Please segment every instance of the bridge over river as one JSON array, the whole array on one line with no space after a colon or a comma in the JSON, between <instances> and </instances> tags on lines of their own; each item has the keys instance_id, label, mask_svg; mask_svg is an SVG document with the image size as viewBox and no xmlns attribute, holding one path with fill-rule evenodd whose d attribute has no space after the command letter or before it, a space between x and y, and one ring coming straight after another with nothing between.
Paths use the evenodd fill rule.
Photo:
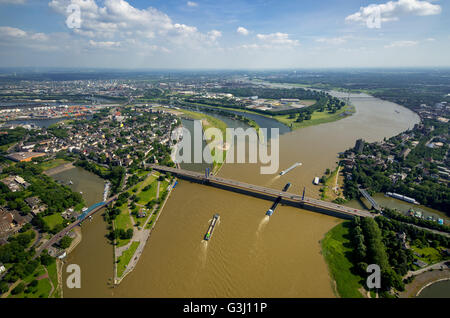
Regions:
<instances>
[{"instance_id":1,"label":"bridge over river","mask_svg":"<svg viewBox=\"0 0 450 318\"><path fill-rule=\"evenodd\" d=\"M107 200L95 204L90 207L78 217L76 221L72 223L58 233L51 237L51 239L47 241L38 248L34 257L35 258L41 254L43 250L47 249L54 244L58 242L67 234L73 229L77 226L81 224L85 219L93 215L109 204L116 200L118 196L116 195Z\"/></svg>"},{"instance_id":2,"label":"bridge over river","mask_svg":"<svg viewBox=\"0 0 450 318\"><path fill-rule=\"evenodd\" d=\"M344 206L311 198L305 197L295 194L265 187L246 183L238 181L181 169L173 168L151 164L149 166L155 170L163 172L168 172L180 178L223 189L273 201L278 197L281 197L281 202L285 204L297 207L331 215L343 218L352 218L356 216L365 217L374 217L377 216L365 211Z\"/></svg>"}]
</instances>

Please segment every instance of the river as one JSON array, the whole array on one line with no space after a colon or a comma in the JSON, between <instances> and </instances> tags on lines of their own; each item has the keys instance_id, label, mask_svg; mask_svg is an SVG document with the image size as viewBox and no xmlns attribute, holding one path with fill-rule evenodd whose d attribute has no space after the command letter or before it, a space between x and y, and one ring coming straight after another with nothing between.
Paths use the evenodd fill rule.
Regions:
<instances>
[{"instance_id":1,"label":"river","mask_svg":"<svg viewBox=\"0 0 450 318\"><path fill-rule=\"evenodd\" d=\"M150 238L137 266L117 288L108 288L108 280L112 275L112 248L106 244L104 224L96 223L101 218L97 216L83 228L83 241L69 257L67 261L79 264L82 270L82 288L78 290L64 289L64 297L306 297L335 297L325 261L321 255L320 242L326 232L342 221L337 218L287 206L280 206L269 220L265 214L271 202L181 180L172 193ZM356 114L339 121L288 132L280 136L280 162L279 171L298 161L304 163L284 176L260 174L260 164L225 164L219 172L220 176L281 189L287 181L293 184L290 192L301 193L305 186L307 196L318 197L319 187L312 184L313 177L323 175L325 169L335 167L338 153L354 145L357 139L362 138L369 142L378 141L398 134L419 122L418 116L403 107L362 94L353 94L349 97L356 108ZM207 243L202 240L214 213L219 213L221 217L211 240Z\"/></svg>"},{"instance_id":2,"label":"river","mask_svg":"<svg viewBox=\"0 0 450 318\"><path fill-rule=\"evenodd\" d=\"M431 285L422 290L419 295L418 298L450 298L450 280L444 280L446 281L441 281L434 283Z\"/></svg>"}]
</instances>

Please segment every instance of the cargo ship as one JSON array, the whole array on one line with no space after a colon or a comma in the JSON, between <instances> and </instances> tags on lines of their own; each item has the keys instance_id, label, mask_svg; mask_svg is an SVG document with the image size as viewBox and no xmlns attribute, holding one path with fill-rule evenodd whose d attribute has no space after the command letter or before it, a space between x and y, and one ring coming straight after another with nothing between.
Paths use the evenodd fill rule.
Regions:
<instances>
[{"instance_id":1,"label":"cargo ship","mask_svg":"<svg viewBox=\"0 0 450 318\"><path fill-rule=\"evenodd\" d=\"M280 172L280 176L282 176L289 172L293 169L297 167L298 166L302 165L302 163L297 162L287 169Z\"/></svg>"},{"instance_id":2,"label":"cargo ship","mask_svg":"<svg viewBox=\"0 0 450 318\"><path fill-rule=\"evenodd\" d=\"M268 216L272 216L275 210L280 202L282 198L280 195L274 202L270 209L266 212L267 217ZM281 196L282 192L285 192L290 188L291 184L292 183L287 183L280 194Z\"/></svg>"},{"instance_id":3,"label":"cargo ship","mask_svg":"<svg viewBox=\"0 0 450 318\"><path fill-rule=\"evenodd\" d=\"M209 241L211 237L214 229L219 219L219 214L215 214L211 222L207 232L204 237L204 240Z\"/></svg>"}]
</instances>

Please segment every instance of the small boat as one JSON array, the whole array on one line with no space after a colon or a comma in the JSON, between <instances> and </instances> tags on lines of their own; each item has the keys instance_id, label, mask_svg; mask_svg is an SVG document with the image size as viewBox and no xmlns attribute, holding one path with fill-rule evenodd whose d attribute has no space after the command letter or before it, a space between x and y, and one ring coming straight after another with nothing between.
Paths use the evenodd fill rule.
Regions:
<instances>
[{"instance_id":1,"label":"small boat","mask_svg":"<svg viewBox=\"0 0 450 318\"><path fill-rule=\"evenodd\" d=\"M315 185L318 185L320 180L319 177L315 177L313 181L314 186Z\"/></svg>"}]
</instances>

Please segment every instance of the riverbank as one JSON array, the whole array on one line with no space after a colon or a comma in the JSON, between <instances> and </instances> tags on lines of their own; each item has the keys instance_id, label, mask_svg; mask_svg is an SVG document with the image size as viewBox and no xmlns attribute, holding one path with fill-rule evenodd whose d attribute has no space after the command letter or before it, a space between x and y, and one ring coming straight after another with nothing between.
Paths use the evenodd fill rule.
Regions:
<instances>
[{"instance_id":1,"label":"riverbank","mask_svg":"<svg viewBox=\"0 0 450 318\"><path fill-rule=\"evenodd\" d=\"M415 297L419 296L422 291L427 287L437 282L446 280L450 280L450 269L449 268L442 270L436 269L422 273L414 277L414 280L409 284L405 286L405 291L400 293L398 297L404 298L408 298Z\"/></svg>"},{"instance_id":2,"label":"riverbank","mask_svg":"<svg viewBox=\"0 0 450 318\"><path fill-rule=\"evenodd\" d=\"M51 176L62 172L74 168L74 166L72 162L68 162L70 163L64 163L52 168L50 168L42 172L48 176Z\"/></svg>"},{"instance_id":3,"label":"riverbank","mask_svg":"<svg viewBox=\"0 0 450 318\"><path fill-rule=\"evenodd\" d=\"M332 281L332 285L336 296L344 298L362 298L363 296L359 290L362 288L360 282L362 278L359 276L352 273L353 264L348 260L347 256L352 250L350 247L350 242L348 238L349 234L349 221L344 221L330 230L325 236L321 242L322 254L327 264Z\"/></svg>"},{"instance_id":4,"label":"riverbank","mask_svg":"<svg viewBox=\"0 0 450 318\"><path fill-rule=\"evenodd\" d=\"M321 112L319 111L314 111L311 115L311 119L307 120L303 120L302 122L297 122L295 118L289 118L289 115L277 116L273 116L272 118L288 126L293 130L299 129L307 127L321 124L328 123L340 120L352 115L356 112L355 107L351 105L346 105L336 112L332 113L325 110Z\"/></svg>"},{"instance_id":5,"label":"riverbank","mask_svg":"<svg viewBox=\"0 0 450 318\"><path fill-rule=\"evenodd\" d=\"M172 113L181 113L191 119L196 120L200 120L202 124L202 128L208 145L213 141L212 136L207 134L208 128L216 128L220 130L224 138L226 138L226 131L227 127L226 123L210 115L205 114L184 109L179 109L175 110L171 110ZM223 158L218 162L214 159L213 165L212 174L216 174L219 172L225 161L227 150L226 143L224 140L220 140L223 144L222 151L223 149ZM215 153L215 148L210 149L211 155L213 158Z\"/></svg>"},{"instance_id":6,"label":"riverbank","mask_svg":"<svg viewBox=\"0 0 450 318\"><path fill-rule=\"evenodd\" d=\"M167 195L164 201L160 206L156 206L150 214L140 230L135 233L134 234L132 239L128 246L120 250L115 245L114 252L114 283L116 286L120 284L126 276L134 270L151 235L168 199L173 189L176 179L174 179L170 185ZM159 197L159 181L158 183L157 199ZM147 228L150 224L151 228ZM122 267L118 268L119 264ZM122 265L121 262L121 256L122 258ZM155 214L157 218L154 218Z\"/></svg>"}]
</instances>

